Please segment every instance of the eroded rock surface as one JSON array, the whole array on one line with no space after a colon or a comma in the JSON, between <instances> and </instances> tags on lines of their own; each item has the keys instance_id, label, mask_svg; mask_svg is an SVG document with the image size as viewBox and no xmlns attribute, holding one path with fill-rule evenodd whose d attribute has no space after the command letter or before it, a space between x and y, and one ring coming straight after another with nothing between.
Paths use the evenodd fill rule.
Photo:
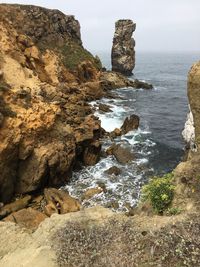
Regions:
<instances>
[{"instance_id":1,"label":"eroded rock surface","mask_svg":"<svg viewBox=\"0 0 200 267\"><path fill-rule=\"evenodd\" d=\"M101 97L103 94L98 65L95 58L83 48L80 36L80 26L73 16L67 16L59 11L32 6L10 5L0 4L0 33L1 37L0 46L0 177L0 202L8 203L15 194L22 194L42 189L47 186L58 186L69 181L74 164L78 160L93 164L99 159L98 153L100 153L101 143L95 151L95 157L93 157L93 147L97 148L97 144L101 131L100 121L92 115L92 110L87 101Z\"/></svg>"},{"instance_id":2,"label":"eroded rock surface","mask_svg":"<svg viewBox=\"0 0 200 267\"><path fill-rule=\"evenodd\" d=\"M115 32L113 40L112 55L112 71L116 71L129 76L132 75L132 72L135 66L135 52L134 48L135 46L135 42L133 38L132 39L132 35L136 28L136 24L131 20L118 20L115 25Z\"/></svg>"}]
</instances>

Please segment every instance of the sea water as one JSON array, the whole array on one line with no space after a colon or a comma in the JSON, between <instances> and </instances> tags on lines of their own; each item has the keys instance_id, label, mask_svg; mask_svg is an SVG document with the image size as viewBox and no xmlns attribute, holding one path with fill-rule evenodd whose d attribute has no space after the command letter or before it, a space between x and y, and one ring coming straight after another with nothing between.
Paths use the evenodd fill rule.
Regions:
<instances>
[{"instance_id":1,"label":"sea water","mask_svg":"<svg viewBox=\"0 0 200 267\"><path fill-rule=\"evenodd\" d=\"M125 118L132 114L137 114L140 118L140 126L138 130L130 132L123 136L116 139L115 142L129 147L136 159L125 165L119 164L113 156L101 159L99 163L91 167L84 167L80 172L74 172L71 182L64 187L74 196L80 198L85 190L96 187L100 184L104 184L107 191L95 196L91 199L83 202L83 206L90 206L99 204L108 207L112 207L116 210L125 210L136 205L139 198L142 185L146 183L151 176L158 175L162 175L173 170L180 161L184 153L184 142L181 135L184 126L188 110L187 87L187 75L190 68L195 61L199 60L200 55L192 53L137 53L136 66L132 79L136 78L153 84L154 89L150 90L123 88L114 91L121 97L114 99L102 99L90 104L94 106L100 103L108 104L111 108L112 112L108 113L101 113L97 110L95 114L100 118L102 127L107 131L111 131L116 128L120 128ZM120 168L122 172L117 176L112 175L110 176L104 172L112 166L116 166ZM110 70L110 62L109 53L99 53L102 61L106 68ZM103 150L108 147L113 143L109 140L104 140Z\"/></svg>"}]
</instances>

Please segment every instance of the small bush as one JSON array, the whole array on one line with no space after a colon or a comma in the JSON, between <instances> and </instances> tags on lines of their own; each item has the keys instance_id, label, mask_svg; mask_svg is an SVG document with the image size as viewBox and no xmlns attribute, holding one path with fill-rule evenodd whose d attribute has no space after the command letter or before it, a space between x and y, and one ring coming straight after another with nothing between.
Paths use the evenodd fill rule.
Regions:
<instances>
[{"instance_id":1,"label":"small bush","mask_svg":"<svg viewBox=\"0 0 200 267\"><path fill-rule=\"evenodd\" d=\"M166 213L166 215L171 216L180 214L182 210L180 208L176 207L171 207L170 209L169 207Z\"/></svg>"},{"instance_id":2,"label":"small bush","mask_svg":"<svg viewBox=\"0 0 200 267\"><path fill-rule=\"evenodd\" d=\"M142 199L143 201L148 200L150 201L153 208L157 213L161 214L168 208L172 201L173 199L175 186L172 183L173 174L169 173L171 174L167 174L160 178L158 177L154 177L150 180L149 184L145 185L142 190Z\"/></svg>"}]
</instances>

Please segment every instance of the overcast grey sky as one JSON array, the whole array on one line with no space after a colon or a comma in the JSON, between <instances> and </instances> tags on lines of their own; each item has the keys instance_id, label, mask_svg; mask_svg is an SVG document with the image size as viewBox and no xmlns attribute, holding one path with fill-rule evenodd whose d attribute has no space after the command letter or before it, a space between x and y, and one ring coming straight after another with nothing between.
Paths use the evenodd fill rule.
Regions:
<instances>
[{"instance_id":1,"label":"overcast grey sky","mask_svg":"<svg viewBox=\"0 0 200 267\"><path fill-rule=\"evenodd\" d=\"M104 51L109 51L111 48L114 31L114 24L117 19L128 18L134 20L137 24L137 28L134 36L136 40L136 51L200 51L200 0L98 0L50 0L46 1L42 0L6 0L0 2L9 3L18 3L39 5L44 7L60 9L62 11L67 14L73 14L80 21L81 27L82 39L85 47L93 52Z\"/></svg>"}]
</instances>

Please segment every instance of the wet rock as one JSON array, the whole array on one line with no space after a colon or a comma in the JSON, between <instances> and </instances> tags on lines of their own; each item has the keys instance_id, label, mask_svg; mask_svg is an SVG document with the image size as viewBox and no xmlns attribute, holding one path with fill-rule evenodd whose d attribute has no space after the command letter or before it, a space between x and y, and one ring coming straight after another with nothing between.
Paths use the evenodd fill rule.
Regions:
<instances>
[{"instance_id":1,"label":"wet rock","mask_svg":"<svg viewBox=\"0 0 200 267\"><path fill-rule=\"evenodd\" d=\"M99 110L106 113L111 112L113 111L109 108L112 108L108 105L104 104L100 103L102 104L99 104Z\"/></svg>"},{"instance_id":2,"label":"wet rock","mask_svg":"<svg viewBox=\"0 0 200 267\"><path fill-rule=\"evenodd\" d=\"M121 170L116 166L114 166L105 171L105 173L109 175L113 175L117 176L121 174Z\"/></svg>"},{"instance_id":3,"label":"wet rock","mask_svg":"<svg viewBox=\"0 0 200 267\"><path fill-rule=\"evenodd\" d=\"M16 211L26 208L29 204L31 200L31 196L28 195L20 199L16 200L16 201L6 205L1 208L0 209L0 219L4 218L5 217L14 212L18 212Z\"/></svg>"},{"instance_id":4,"label":"wet rock","mask_svg":"<svg viewBox=\"0 0 200 267\"><path fill-rule=\"evenodd\" d=\"M138 129L139 125L139 120L140 122L139 116L135 115L131 115L131 116L126 118L122 126L121 127L121 131L123 135L129 132L129 131Z\"/></svg>"},{"instance_id":5,"label":"wet rock","mask_svg":"<svg viewBox=\"0 0 200 267\"><path fill-rule=\"evenodd\" d=\"M40 223L46 219L47 217L46 215L38 211L31 208L27 208L29 209L23 209L19 211L13 213L4 219L4 221L9 222L7 221L16 223L21 226L33 230L37 229Z\"/></svg>"},{"instance_id":6,"label":"wet rock","mask_svg":"<svg viewBox=\"0 0 200 267\"><path fill-rule=\"evenodd\" d=\"M62 190L58 190L54 188L49 188L44 190L44 195L47 202L47 205L46 205L44 210L46 215L49 216L50 216L55 213L60 214L64 214L66 213L79 211L81 207L81 205L78 200L70 196L68 192Z\"/></svg>"},{"instance_id":7,"label":"wet rock","mask_svg":"<svg viewBox=\"0 0 200 267\"><path fill-rule=\"evenodd\" d=\"M115 128L112 132L111 131L109 135L111 139L114 139L122 135L122 130L118 128Z\"/></svg>"},{"instance_id":8,"label":"wet rock","mask_svg":"<svg viewBox=\"0 0 200 267\"><path fill-rule=\"evenodd\" d=\"M112 202L108 202L106 205L106 208L111 208L117 210L119 208L119 204L118 201L110 201Z\"/></svg>"},{"instance_id":9,"label":"wet rock","mask_svg":"<svg viewBox=\"0 0 200 267\"><path fill-rule=\"evenodd\" d=\"M107 153L110 155L114 155L116 159L119 163L124 164L128 163L133 160L134 160L135 157L134 156L131 152L130 149L119 144L116 144L112 145L109 149L108 147Z\"/></svg>"},{"instance_id":10,"label":"wet rock","mask_svg":"<svg viewBox=\"0 0 200 267\"><path fill-rule=\"evenodd\" d=\"M96 195L97 195L103 192L103 189L101 187L97 187L95 188L91 188L85 191L82 196L82 200L86 200L90 199Z\"/></svg>"},{"instance_id":11,"label":"wet rock","mask_svg":"<svg viewBox=\"0 0 200 267\"><path fill-rule=\"evenodd\" d=\"M153 87L153 85L146 82L140 81L136 79L134 80L126 78L126 77L119 73L111 71L106 71L108 72L102 72L100 78L100 79L102 83L102 86L107 92L108 97L110 94L109 90L120 88L126 88L143 89L152 89Z\"/></svg>"},{"instance_id":12,"label":"wet rock","mask_svg":"<svg viewBox=\"0 0 200 267\"><path fill-rule=\"evenodd\" d=\"M104 182L98 181L97 182L98 187L102 188L103 192L107 192L106 184Z\"/></svg>"},{"instance_id":13,"label":"wet rock","mask_svg":"<svg viewBox=\"0 0 200 267\"><path fill-rule=\"evenodd\" d=\"M132 39L132 35L136 28L136 24L131 20L118 20L115 25L115 32L113 40L112 55L112 71L116 71L129 76L132 75L132 72L135 66L135 52L134 48L135 46L135 42L133 38Z\"/></svg>"},{"instance_id":14,"label":"wet rock","mask_svg":"<svg viewBox=\"0 0 200 267\"><path fill-rule=\"evenodd\" d=\"M136 79L133 81L133 87L137 89L153 89L153 85L146 82L140 81Z\"/></svg>"},{"instance_id":15,"label":"wet rock","mask_svg":"<svg viewBox=\"0 0 200 267\"><path fill-rule=\"evenodd\" d=\"M85 149L83 155L83 162L85 165L92 166L94 165L99 161L101 152L101 143L98 141L96 141L92 143L87 147Z\"/></svg>"}]
</instances>

